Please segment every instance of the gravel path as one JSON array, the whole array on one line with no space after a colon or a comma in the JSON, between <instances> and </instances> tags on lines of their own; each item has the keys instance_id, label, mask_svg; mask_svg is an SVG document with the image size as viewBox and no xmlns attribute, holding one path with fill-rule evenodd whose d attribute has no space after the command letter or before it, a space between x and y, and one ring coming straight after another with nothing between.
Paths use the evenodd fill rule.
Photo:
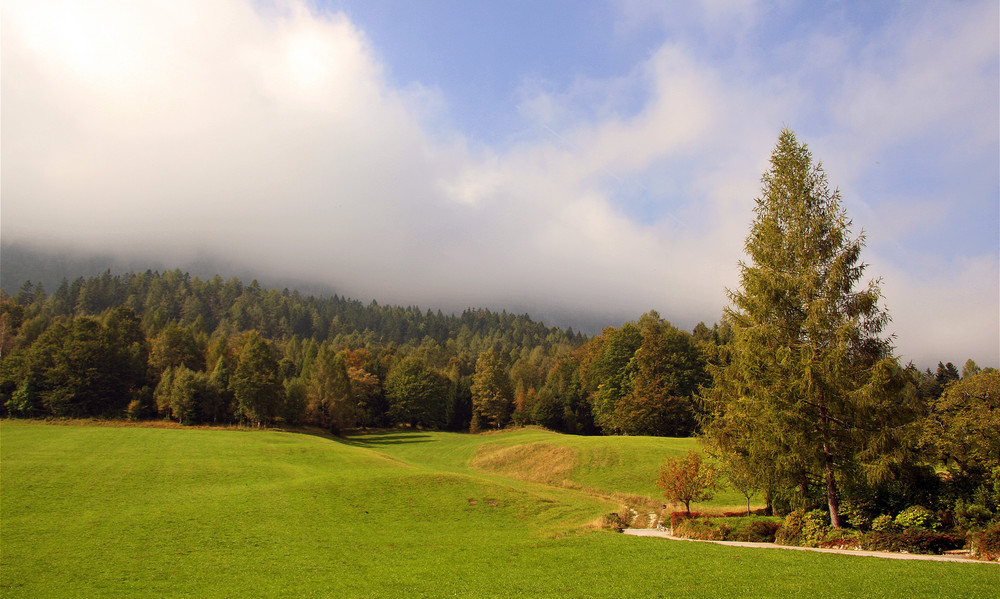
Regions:
<instances>
[{"instance_id":1,"label":"gravel path","mask_svg":"<svg viewBox=\"0 0 1000 599\"><path fill-rule=\"evenodd\" d=\"M778 545L771 543L720 541L689 539L671 536L668 531L656 529L624 529L624 534L635 536L650 537L660 537L677 541L704 542L736 547L779 549L841 554L848 555L876 557L890 559L937 561L983 564L998 564L995 562L981 561L962 556L916 554L855 550L828 549Z\"/></svg>"}]
</instances>

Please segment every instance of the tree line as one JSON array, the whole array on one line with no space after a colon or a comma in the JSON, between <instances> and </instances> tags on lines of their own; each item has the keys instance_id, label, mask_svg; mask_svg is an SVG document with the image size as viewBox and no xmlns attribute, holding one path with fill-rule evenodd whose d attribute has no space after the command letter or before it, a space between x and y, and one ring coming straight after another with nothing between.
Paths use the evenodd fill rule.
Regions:
<instances>
[{"instance_id":1,"label":"tree line","mask_svg":"<svg viewBox=\"0 0 1000 599\"><path fill-rule=\"evenodd\" d=\"M698 427L695 390L707 381L708 358L726 337L726 327L699 325L692 334L678 329L654 312L590 338L572 330L545 326L525 316L472 308L458 315L362 302L336 296L324 298L214 277L206 281L176 270L161 273L152 271L64 280L52 294L28 280L13 296L0 291L0 409L6 416L47 417L169 418L184 423L308 424L335 431L358 427L417 426L459 431L503 428L512 424L537 424L559 431L581 434L691 435Z\"/></svg>"}]
</instances>

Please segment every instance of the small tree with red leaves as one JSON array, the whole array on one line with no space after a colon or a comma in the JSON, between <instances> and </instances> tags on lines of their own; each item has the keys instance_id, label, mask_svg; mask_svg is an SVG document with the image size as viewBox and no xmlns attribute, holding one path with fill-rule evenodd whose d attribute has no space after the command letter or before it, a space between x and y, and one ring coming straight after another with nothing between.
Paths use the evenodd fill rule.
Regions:
<instances>
[{"instance_id":1,"label":"small tree with red leaves","mask_svg":"<svg viewBox=\"0 0 1000 599\"><path fill-rule=\"evenodd\" d=\"M717 471L713 466L702 461L701 453L689 450L686 456L682 458L669 458L661 467L657 483L664 491L665 498L672 503L684 503L686 513L690 514L690 503L711 500L717 488Z\"/></svg>"}]
</instances>

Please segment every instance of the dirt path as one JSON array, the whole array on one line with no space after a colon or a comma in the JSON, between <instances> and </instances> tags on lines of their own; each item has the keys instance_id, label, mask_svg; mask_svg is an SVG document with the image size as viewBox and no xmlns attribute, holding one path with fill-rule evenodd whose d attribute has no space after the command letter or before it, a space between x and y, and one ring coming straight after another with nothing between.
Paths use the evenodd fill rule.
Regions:
<instances>
[{"instance_id":1,"label":"dirt path","mask_svg":"<svg viewBox=\"0 0 1000 599\"><path fill-rule=\"evenodd\" d=\"M997 562L980 561L961 556L916 554L855 550L828 549L778 545L771 543L739 542L689 539L671 536L668 531L655 529L624 529L624 534L646 537L660 537L672 540L682 541L714 543L727 546L740 547L808 551L849 555L876 557L890 559L936 561L987 564L996 564Z\"/></svg>"}]
</instances>

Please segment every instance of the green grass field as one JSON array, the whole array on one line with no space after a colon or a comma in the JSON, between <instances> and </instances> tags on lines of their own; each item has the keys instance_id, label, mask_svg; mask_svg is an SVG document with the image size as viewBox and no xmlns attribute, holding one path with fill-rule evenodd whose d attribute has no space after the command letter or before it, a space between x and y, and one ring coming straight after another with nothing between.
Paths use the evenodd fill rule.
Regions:
<instances>
[{"instance_id":1,"label":"green grass field","mask_svg":"<svg viewBox=\"0 0 1000 599\"><path fill-rule=\"evenodd\" d=\"M910 562L789 551L738 549L712 545L630 537L586 526L617 506L600 497L613 492L655 494L650 477L665 452L686 450L693 441L665 439L568 437L537 430L478 436L426 432L373 434L344 441L287 432L57 425L4 421L0 426L0 584L4 597L103 597L138 596L497 597L532 596L574 597L863 596L990 596L1000 583L1000 569L993 565ZM530 444L571 448L576 460L558 476L573 483L541 484L469 466L477 452Z\"/></svg>"}]
</instances>

